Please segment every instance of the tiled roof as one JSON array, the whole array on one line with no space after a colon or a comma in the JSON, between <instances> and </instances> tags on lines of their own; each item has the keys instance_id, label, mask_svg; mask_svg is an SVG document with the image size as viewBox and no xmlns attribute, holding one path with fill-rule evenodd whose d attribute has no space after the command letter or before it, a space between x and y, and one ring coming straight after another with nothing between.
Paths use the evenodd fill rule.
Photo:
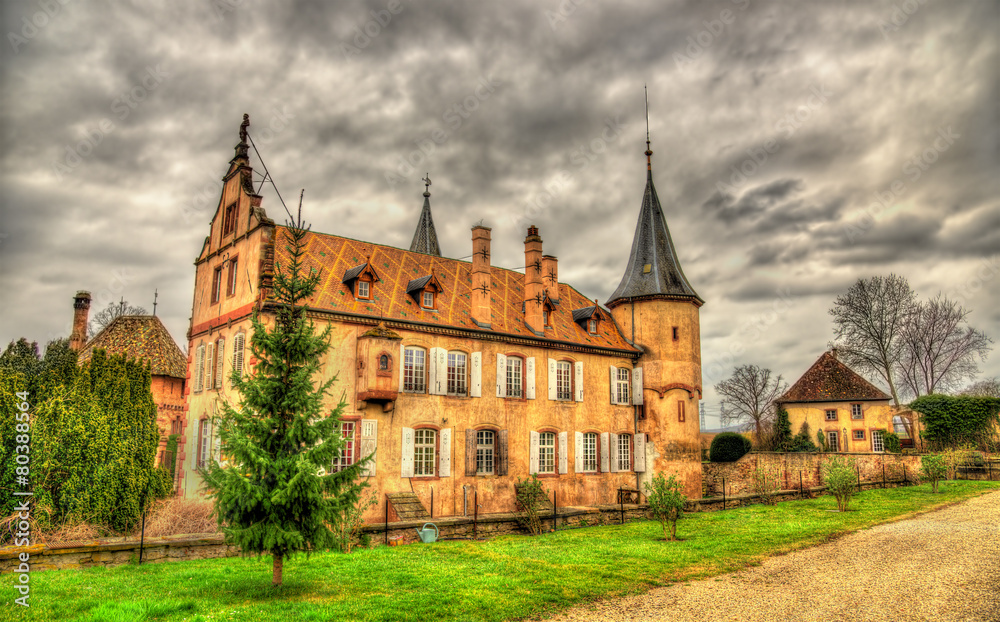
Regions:
<instances>
[{"instance_id":1,"label":"tiled roof","mask_svg":"<svg viewBox=\"0 0 1000 622\"><path fill-rule=\"evenodd\" d=\"M124 355L128 358L148 361L151 366L151 374L182 378L186 376L186 358L158 317L149 315L127 315L116 318L87 344L79 353L78 362L83 363L89 360L96 349L105 349L109 355Z\"/></svg>"},{"instance_id":2,"label":"tiled roof","mask_svg":"<svg viewBox=\"0 0 1000 622\"><path fill-rule=\"evenodd\" d=\"M856 373L829 352L825 352L810 368L778 401L783 403L794 402L866 401L889 400L889 396Z\"/></svg>"},{"instance_id":3,"label":"tiled roof","mask_svg":"<svg viewBox=\"0 0 1000 622\"><path fill-rule=\"evenodd\" d=\"M523 273L498 267L491 267L490 295L492 300L491 330L485 331L476 326L471 316L472 266L470 262L434 256L327 234L309 232L305 239L304 270L322 270L320 283L308 306L321 310L366 315L371 317L414 322L477 331L507 334L516 337L537 338L524 322L523 303ZM598 334L591 335L574 321L570 309L593 306L593 302L568 285L559 283L560 310L552 313L552 328L545 329L545 338L585 346L635 351L622 336L614 322L600 322ZM365 263L366 257L381 279L372 286L373 300L357 300L349 287L342 282L342 277L349 268ZM436 310L422 309L406 291L411 282L433 274L443 290L436 296ZM275 261L287 264L287 245L283 243L285 226L276 226Z\"/></svg>"},{"instance_id":4,"label":"tiled roof","mask_svg":"<svg viewBox=\"0 0 1000 622\"><path fill-rule=\"evenodd\" d=\"M407 285L405 290L407 294L411 294L414 292L421 290L431 281L433 277L432 275L428 275L420 278L409 281Z\"/></svg>"},{"instance_id":5,"label":"tiled roof","mask_svg":"<svg viewBox=\"0 0 1000 622\"><path fill-rule=\"evenodd\" d=\"M577 322L584 319L588 319L592 317L597 311L597 305L593 305L589 307L580 308L572 310L572 316L574 321Z\"/></svg>"}]
</instances>

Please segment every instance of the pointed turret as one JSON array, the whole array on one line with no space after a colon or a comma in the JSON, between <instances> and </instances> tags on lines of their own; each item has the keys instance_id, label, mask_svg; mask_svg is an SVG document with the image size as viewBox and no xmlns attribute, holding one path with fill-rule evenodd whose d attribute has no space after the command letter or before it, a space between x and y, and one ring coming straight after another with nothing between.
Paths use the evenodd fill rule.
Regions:
<instances>
[{"instance_id":1,"label":"pointed turret","mask_svg":"<svg viewBox=\"0 0 1000 622\"><path fill-rule=\"evenodd\" d=\"M704 303L687 280L682 270L652 179L650 140L647 132L647 181L626 271L621 282L607 302L609 308L631 299L650 297L663 297L689 299L700 307Z\"/></svg>"},{"instance_id":2,"label":"pointed turret","mask_svg":"<svg viewBox=\"0 0 1000 622\"><path fill-rule=\"evenodd\" d=\"M423 181L425 182L424 203L415 233L409 250L413 252L417 252L435 256L441 256L441 253L431 213L429 199L431 195L429 191L429 186L431 182L428 175Z\"/></svg>"}]
</instances>

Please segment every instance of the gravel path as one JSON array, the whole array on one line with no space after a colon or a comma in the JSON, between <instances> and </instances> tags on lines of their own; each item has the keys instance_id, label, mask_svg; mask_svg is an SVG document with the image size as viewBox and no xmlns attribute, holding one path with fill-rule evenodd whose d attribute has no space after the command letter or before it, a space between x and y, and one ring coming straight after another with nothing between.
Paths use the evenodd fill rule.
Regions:
<instances>
[{"instance_id":1,"label":"gravel path","mask_svg":"<svg viewBox=\"0 0 1000 622\"><path fill-rule=\"evenodd\" d=\"M621 622L655 621L742 622L766 621L823 622L849 621L874 622L1000 622L1000 492L993 492L951 507L861 531L820 546L769 559L759 566L716 577L652 590L644 594L577 606L554 618L550 622L608 621Z\"/></svg>"}]
</instances>

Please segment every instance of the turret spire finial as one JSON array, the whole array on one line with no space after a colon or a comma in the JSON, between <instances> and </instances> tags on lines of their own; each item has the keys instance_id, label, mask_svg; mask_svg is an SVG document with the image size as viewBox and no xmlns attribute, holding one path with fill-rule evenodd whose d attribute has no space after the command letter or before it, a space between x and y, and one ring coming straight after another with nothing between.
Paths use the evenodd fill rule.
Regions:
<instances>
[{"instance_id":1,"label":"turret spire finial","mask_svg":"<svg viewBox=\"0 0 1000 622\"><path fill-rule=\"evenodd\" d=\"M430 196L429 187L431 185L431 181L429 177L429 171L422 180L425 184L425 191L422 196L428 197Z\"/></svg>"},{"instance_id":2,"label":"turret spire finial","mask_svg":"<svg viewBox=\"0 0 1000 622\"><path fill-rule=\"evenodd\" d=\"M241 143L246 143L247 139L247 128L250 124L249 115L245 113L243 116L243 120L240 126L240 130L239 134Z\"/></svg>"},{"instance_id":3,"label":"turret spire finial","mask_svg":"<svg viewBox=\"0 0 1000 622\"><path fill-rule=\"evenodd\" d=\"M651 156L653 153L650 147L649 121L648 110L648 90L646 85L644 83L645 107L646 119L647 133L647 137L646 141L647 147L645 154L647 158L647 170L651 172Z\"/></svg>"}]
</instances>

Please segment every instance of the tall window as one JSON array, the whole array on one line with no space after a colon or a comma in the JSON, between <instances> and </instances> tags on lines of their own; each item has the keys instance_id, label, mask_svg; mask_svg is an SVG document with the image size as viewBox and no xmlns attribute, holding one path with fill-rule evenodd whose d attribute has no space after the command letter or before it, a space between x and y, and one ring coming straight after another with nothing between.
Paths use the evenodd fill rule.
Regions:
<instances>
[{"instance_id":1,"label":"tall window","mask_svg":"<svg viewBox=\"0 0 1000 622\"><path fill-rule=\"evenodd\" d=\"M422 307L427 308L434 309L434 293L430 291L424 291L422 294Z\"/></svg>"},{"instance_id":2,"label":"tall window","mask_svg":"<svg viewBox=\"0 0 1000 622\"><path fill-rule=\"evenodd\" d=\"M557 400L569 400L573 399L572 392L572 364L567 361L556 361L556 386L557 384L556 397Z\"/></svg>"},{"instance_id":3,"label":"tall window","mask_svg":"<svg viewBox=\"0 0 1000 622\"><path fill-rule=\"evenodd\" d=\"M232 258L229 263L227 286L226 292L228 297L236 294L236 286L238 275L238 258Z\"/></svg>"},{"instance_id":4,"label":"tall window","mask_svg":"<svg viewBox=\"0 0 1000 622\"><path fill-rule=\"evenodd\" d=\"M332 471L337 472L354 464L356 460L355 449L355 440L356 422L352 421L341 421L341 434L344 440L344 445L338 456L334 458L332 465Z\"/></svg>"},{"instance_id":5,"label":"tall window","mask_svg":"<svg viewBox=\"0 0 1000 622\"><path fill-rule=\"evenodd\" d=\"M206 419L200 420L199 439L198 468L204 468L211 456L211 425L210 420Z\"/></svg>"},{"instance_id":6,"label":"tall window","mask_svg":"<svg viewBox=\"0 0 1000 622\"><path fill-rule=\"evenodd\" d=\"M837 421L837 410L825 410L825 417L826 421Z\"/></svg>"},{"instance_id":7,"label":"tall window","mask_svg":"<svg viewBox=\"0 0 1000 622\"><path fill-rule=\"evenodd\" d=\"M220 266L214 270L211 294L211 304L219 303L221 291L222 271L222 267Z\"/></svg>"},{"instance_id":8,"label":"tall window","mask_svg":"<svg viewBox=\"0 0 1000 622\"><path fill-rule=\"evenodd\" d=\"M222 236L224 236L234 232L236 227L236 221L237 205L234 203L226 208L224 215Z\"/></svg>"},{"instance_id":9,"label":"tall window","mask_svg":"<svg viewBox=\"0 0 1000 622\"><path fill-rule=\"evenodd\" d=\"M630 370L627 368L618 368L617 371L616 388L616 404L627 404L631 403L629 392L630 392Z\"/></svg>"},{"instance_id":10,"label":"tall window","mask_svg":"<svg viewBox=\"0 0 1000 622\"><path fill-rule=\"evenodd\" d=\"M447 395L463 396L467 395L467 355L462 352L449 352L447 356Z\"/></svg>"},{"instance_id":11,"label":"tall window","mask_svg":"<svg viewBox=\"0 0 1000 622\"><path fill-rule=\"evenodd\" d=\"M828 444L831 449L835 451L839 451L840 447L839 442L839 434L835 431L828 431L827 436Z\"/></svg>"},{"instance_id":12,"label":"tall window","mask_svg":"<svg viewBox=\"0 0 1000 622\"><path fill-rule=\"evenodd\" d=\"M863 413L861 404L851 404L851 419L863 419Z\"/></svg>"},{"instance_id":13,"label":"tall window","mask_svg":"<svg viewBox=\"0 0 1000 622\"><path fill-rule=\"evenodd\" d=\"M357 283L357 298L364 299L371 299L370 283L369 281L365 281L359 280Z\"/></svg>"},{"instance_id":14,"label":"tall window","mask_svg":"<svg viewBox=\"0 0 1000 622\"><path fill-rule=\"evenodd\" d=\"M523 388L524 370L523 361L520 357L507 357L506 370L506 393L507 397L519 398L523 398Z\"/></svg>"},{"instance_id":15,"label":"tall window","mask_svg":"<svg viewBox=\"0 0 1000 622\"><path fill-rule=\"evenodd\" d=\"M884 452L884 443L883 432L880 430L873 430L872 433L872 448L873 452Z\"/></svg>"},{"instance_id":16,"label":"tall window","mask_svg":"<svg viewBox=\"0 0 1000 622\"><path fill-rule=\"evenodd\" d=\"M595 319L590 319L588 322L588 332L592 334L596 334L597 330L597 320Z\"/></svg>"},{"instance_id":17,"label":"tall window","mask_svg":"<svg viewBox=\"0 0 1000 622\"><path fill-rule=\"evenodd\" d=\"M539 434L539 459L538 472L544 474L555 474L555 452L556 434L552 432L543 432Z\"/></svg>"},{"instance_id":18,"label":"tall window","mask_svg":"<svg viewBox=\"0 0 1000 622\"><path fill-rule=\"evenodd\" d=\"M476 432L476 471L477 475L485 475L494 473L495 456L495 433L490 430L481 430Z\"/></svg>"},{"instance_id":19,"label":"tall window","mask_svg":"<svg viewBox=\"0 0 1000 622\"><path fill-rule=\"evenodd\" d=\"M420 348L408 347L404 353L404 365L403 369L404 379L404 392L422 393L426 392L426 351Z\"/></svg>"},{"instance_id":20,"label":"tall window","mask_svg":"<svg viewBox=\"0 0 1000 622\"><path fill-rule=\"evenodd\" d=\"M550 322L551 317L550 312L547 308L543 312L543 326L547 328L551 327L551 320Z\"/></svg>"},{"instance_id":21,"label":"tall window","mask_svg":"<svg viewBox=\"0 0 1000 622\"><path fill-rule=\"evenodd\" d=\"M414 446L414 472L415 476L435 476L435 459L436 431L432 429L416 429L414 435L415 435Z\"/></svg>"},{"instance_id":22,"label":"tall window","mask_svg":"<svg viewBox=\"0 0 1000 622\"><path fill-rule=\"evenodd\" d=\"M583 434L583 472L597 472L598 457L597 452L598 434L593 432Z\"/></svg>"},{"instance_id":23,"label":"tall window","mask_svg":"<svg viewBox=\"0 0 1000 622\"><path fill-rule=\"evenodd\" d=\"M632 469L631 459L632 447L632 435L626 434L618 435L618 471L631 471Z\"/></svg>"}]
</instances>

